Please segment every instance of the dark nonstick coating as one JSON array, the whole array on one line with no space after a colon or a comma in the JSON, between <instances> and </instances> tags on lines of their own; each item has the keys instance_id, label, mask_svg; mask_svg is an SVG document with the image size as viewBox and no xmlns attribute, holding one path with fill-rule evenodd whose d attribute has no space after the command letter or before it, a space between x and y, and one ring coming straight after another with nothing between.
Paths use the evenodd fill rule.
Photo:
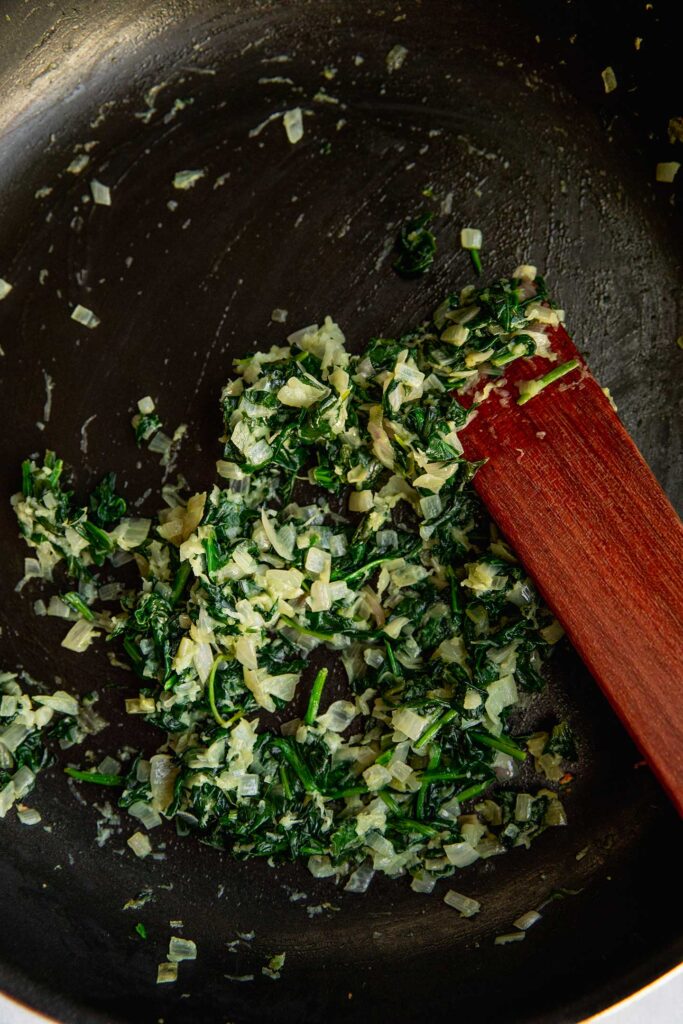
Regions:
<instances>
[{"instance_id":1,"label":"dark nonstick coating","mask_svg":"<svg viewBox=\"0 0 683 1024\"><path fill-rule=\"evenodd\" d=\"M180 467L194 486L205 486L218 453L218 391L236 355L279 339L283 328L268 321L273 307L287 308L292 329L332 313L354 343L410 324L472 273L457 240L461 225L483 228L486 275L504 274L525 259L544 269L594 370L615 396L624 420L672 498L681 497L679 299L682 226L676 187L654 184L654 163L675 157L665 126L676 108L673 4L550 2L532 6L493 0L284 2L76 2L59 7L4 0L0 46L0 274L15 286L0 308L2 431L0 439L1 665L84 691L97 687L113 724L90 744L105 753L126 741L117 707L135 689L130 675L109 667L101 651L77 657L59 646L64 625L32 615L37 589L14 592L24 556L8 506L22 456L49 446L66 458L81 493L114 467L134 498L161 480L156 457L132 448L129 421L135 399L151 392L167 425L190 424ZM558 662L550 708L569 715L582 737L578 778L566 797L570 827L546 833L531 849L477 865L457 879L457 888L482 900L481 915L462 921L440 898L413 895L406 881L376 880L365 898L344 894L300 868L235 863L216 851L156 829L153 845L166 844L166 860L138 862L124 846L130 825L100 849L95 843L96 808L75 800L59 771L42 777L29 803L42 811L43 824L29 829L8 814L0 833L0 981L8 992L68 1022L221 1022L384 1020L573 1021L626 994L679 961L682 931L677 900L682 845L675 816L575 656L569 650ZM387 249L401 220L422 206L436 210L439 256L432 274L409 284L394 277ZM156 964L164 958L173 918L200 949L196 964L182 964L177 985L156 987ZM494 946L493 937L560 887L581 892L549 904L540 923L517 946ZM299 105L305 109L305 138L292 147L278 119L249 136L270 114ZM84 202L91 176L113 187L111 209ZM91 332L68 319L76 301L95 310L102 324ZM79 145L91 142L90 165L80 177L65 172ZM172 189L175 171L207 169L191 192ZM281 981L261 976L267 956L288 953ZM409 49L403 66L388 76L385 55L397 43ZM44 370L54 379L52 415L43 431ZM123 903L146 888L156 897L140 910L122 911ZM256 933L237 956L226 947L238 930ZM614 66L619 89L605 96L599 72ZM149 117L145 93L161 83ZM146 943L133 934L138 920L148 927ZM85 454L80 428L92 415ZM327 903L333 906L311 917L305 908ZM252 972L253 984L225 978ZM340 103L313 99L321 88ZM439 213L449 192L452 214Z\"/></svg>"}]
</instances>

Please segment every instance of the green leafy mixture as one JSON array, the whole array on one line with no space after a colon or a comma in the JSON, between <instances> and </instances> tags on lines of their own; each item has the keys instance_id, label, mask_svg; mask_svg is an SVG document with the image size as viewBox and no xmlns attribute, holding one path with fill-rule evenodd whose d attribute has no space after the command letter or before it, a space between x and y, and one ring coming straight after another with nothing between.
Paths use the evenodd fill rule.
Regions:
<instances>
[{"instance_id":1,"label":"green leafy mixture","mask_svg":"<svg viewBox=\"0 0 683 1024\"><path fill-rule=\"evenodd\" d=\"M555 784L563 777L562 757L575 757L569 727L514 738L514 714L543 689L543 665L562 632L478 500L471 483L477 467L464 459L458 432L514 359L551 354L547 329L561 320L533 267L521 267L510 280L449 295L428 321L396 339L375 337L360 356L348 353L342 331L331 320L291 334L285 343L236 361L236 375L221 391L225 447L216 467L221 484L184 499L179 488L164 487L165 508L153 518L131 517L110 473L83 506L64 485L61 461L49 452L42 463L24 462L22 492L12 499L22 535L33 551L22 584L33 577L67 582L39 610L71 620L64 646L82 652L99 633L122 649L139 679L139 692L125 701L128 714L142 714L164 737L158 754L137 757L126 777L72 769L75 779L122 786L119 803L150 828L162 817L239 858L305 859L314 876L348 876L347 890L365 891L375 871L412 877L412 888L427 893L438 880L473 862L529 843L541 830L567 821ZM140 442L160 429L153 402L145 398L134 426ZM110 580L109 571L134 560L140 576L134 588ZM18 720L3 697L0 752Z\"/></svg>"}]
</instances>

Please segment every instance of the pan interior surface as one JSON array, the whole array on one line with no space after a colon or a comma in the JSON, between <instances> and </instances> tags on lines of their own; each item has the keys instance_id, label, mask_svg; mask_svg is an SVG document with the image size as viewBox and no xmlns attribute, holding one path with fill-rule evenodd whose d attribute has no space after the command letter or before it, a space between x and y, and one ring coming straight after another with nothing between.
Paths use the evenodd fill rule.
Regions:
<instances>
[{"instance_id":1,"label":"pan interior surface","mask_svg":"<svg viewBox=\"0 0 683 1024\"><path fill-rule=\"evenodd\" d=\"M595 374L613 393L628 428L673 500L680 498L680 377L675 372L682 232L675 189L654 184L656 130L665 144L667 73L667 24L635 4L550 3L532 16L498 0L436 2L155 2L90 0L58 13L10 2L5 56L0 57L0 273L14 288L0 307L0 391L6 426L0 438L1 667L84 692L97 688L111 726L91 742L105 754L130 741L151 747L158 738L142 725L133 739L121 731L120 700L136 691L131 675L109 666L103 651L77 656L60 647L64 625L32 614L38 590L15 591L25 556L9 506L22 457L52 447L73 467L75 487L82 494L112 468L132 501L152 488L141 508L154 510L162 472L155 457L133 446L130 419L137 398L151 393L167 425L190 425L178 467L197 490L213 479L221 427L217 398L235 358L283 339L270 310L288 309L287 332L332 314L354 345L405 329L473 275L458 238L463 225L483 230L485 275L503 276L525 261L544 271ZM8 992L68 1022L310 1021L452 1019L561 1022L596 1011L678 962L681 949L680 917L671 898L682 850L676 818L575 655L566 649L539 714L568 716L580 737L581 768L565 799L570 825L547 832L530 848L471 867L451 884L482 902L480 915L465 921L442 902L445 883L430 897L411 893L407 880L376 879L365 897L352 896L296 865L244 864L167 830L153 841L164 859L136 861L126 848L127 824L100 848L95 840L104 800L77 801L59 771L44 774L30 800L44 820L31 830L9 815L4 822L0 877L9 925L0 930L0 982ZM439 253L433 271L418 281L402 281L391 271L393 240L402 221L422 208L434 211ZM199 948L197 963L182 964L178 984L155 987L156 964L164 960L174 918ZM494 946L515 918L563 890L522 943ZM297 106L303 112L304 138L289 142L281 115ZM92 332L69 319L77 302L94 311L101 322ZM279 982L261 975L263 963L283 950L288 957ZM111 207L91 202L92 178L111 188ZM599 73L610 64L624 84L606 96ZM201 171L192 189L174 188L176 173ZM122 907L146 889L154 897L137 910ZM46 374L53 382L51 415L45 423ZM141 920L150 936L143 943L133 930ZM233 952L225 944L254 931Z\"/></svg>"}]
</instances>

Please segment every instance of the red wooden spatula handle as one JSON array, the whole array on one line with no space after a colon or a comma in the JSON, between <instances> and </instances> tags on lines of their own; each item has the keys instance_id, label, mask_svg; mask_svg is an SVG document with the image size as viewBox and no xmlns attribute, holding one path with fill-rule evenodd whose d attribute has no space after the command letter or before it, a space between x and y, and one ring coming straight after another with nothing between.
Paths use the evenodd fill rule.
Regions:
<instances>
[{"instance_id":1,"label":"red wooden spatula handle","mask_svg":"<svg viewBox=\"0 0 683 1024\"><path fill-rule=\"evenodd\" d=\"M513 364L504 394L494 392L486 401L486 411L475 417L461 435L468 459L488 459L475 476L476 488L564 628L579 653L682 815L683 811L683 526L601 389L583 364L519 407L516 383L547 371L551 364L539 359ZM552 347L561 362L580 357L565 330L554 331Z\"/></svg>"}]
</instances>

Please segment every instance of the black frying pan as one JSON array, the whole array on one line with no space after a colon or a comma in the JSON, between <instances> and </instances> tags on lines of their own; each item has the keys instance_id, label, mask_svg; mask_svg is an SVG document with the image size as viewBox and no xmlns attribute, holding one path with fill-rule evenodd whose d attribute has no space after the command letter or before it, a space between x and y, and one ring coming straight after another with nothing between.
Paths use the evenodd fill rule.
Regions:
<instances>
[{"instance_id":1,"label":"black frying pan","mask_svg":"<svg viewBox=\"0 0 683 1024\"><path fill-rule=\"evenodd\" d=\"M132 451L129 420L134 399L151 392L168 424L190 423L182 468L194 485L204 485L217 453L217 393L235 355L280 336L269 311L286 307L293 327L333 312L354 342L408 325L471 272L457 237L463 224L484 229L486 274L505 274L524 259L544 267L597 376L612 389L625 421L672 498L681 497L679 299L682 224L675 186L655 185L654 164L676 156L666 140L666 120L683 112L674 16L678 4L584 0L527 5L499 0L334 0L88 0L55 5L4 0L0 28L0 274L15 285L0 311L2 434L0 438L2 578L1 663L51 683L56 674L81 691L99 686L113 723L96 741L104 752L122 742L120 702L132 681L95 653L77 657L59 647L63 626L33 617L30 593L14 594L24 555L6 499L18 486L18 460L48 444L74 466L82 492L110 467L119 470L136 496L159 477L155 458ZM673 813L576 658L569 652L560 660L549 706L569 714L582 735L580 773L568 796L569 828L546 833L532 848L470 868L458 886L481 899L484 910L464 922L439 899L411 894L406 882L376 881L366 897L345 896L299 867L236 863L212 849L166 834L166 860L139 862L121 850L130 828L100 849L94 844L96 809L75 801L59 771L41 778L32 801L52 830L23 827L11 815L2 823L0 979L6 991L65 1021L220 1022L383 1020L573 1021L636 989L679 961L683 931L677 901L682 844ZM436 217L441 251L434 271L416 283L397 280L385 253L400 221L423 204L437 210L451 192L453 213ZM182 918L200 953L175 986L155 986L156 963L164 958L171 918ZM523 943L494 947L493 936L560 887L583 891L551 904ZM278 121L249 136L271 113L298 105L307 108L304 140L292 147ZM82 202L93 175L114 189L111 209ZM93 142L90 167L79 177L65 172L77 143ZM68 319L76 301L95 310L102 324L91 333ZM206 168L206 177L187 193L170 187L176 170ZM286 949L288 962L278 983L259 974L266 957ZM43 433L44 369L54 378L53 413ZM385 55L397 43L410 51L402 68L388 76ZM237 958L225 948L237 929L257 935ZM147 887L156 895L141 911L122 912L123 903ZM606 96L599 73L610 64L619 88ZM338 908L309 919L304 906L328 901ZM254 972L254 983L229 982L223 975ZM163 83L148 118L145 93ZM138 919L148 926L146 944L132 935ZM81 450L81 426L91 415L86 455ZM323 86L340 104L312 100ZM176 98L193 103L172 114ZM258 80L286 76L294 85Z\"/></svg>"}]
</instances>

